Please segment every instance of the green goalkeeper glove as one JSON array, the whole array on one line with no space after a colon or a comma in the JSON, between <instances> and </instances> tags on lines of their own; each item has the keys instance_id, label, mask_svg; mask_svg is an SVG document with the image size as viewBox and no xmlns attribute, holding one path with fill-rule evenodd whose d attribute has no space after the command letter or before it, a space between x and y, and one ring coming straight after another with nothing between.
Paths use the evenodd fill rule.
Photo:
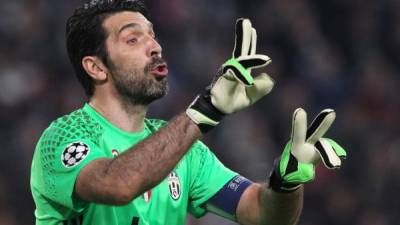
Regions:
<instances>
[{"instance_id":1,"label":"green goalkeeper glove","mask_svg":"<svg viewBox=\"0 0 400 225\"><path fill-rule=\"evenodd\" d=\"M206 88L204 92L198 95L186 111L187 115L197 124L203 133L207 132L217 125L224 116L241 110L251 105L270 92L274 85L273 81L267 74L263 73L253 78L251 74L252 69L264 67L271 62L270 58L266 55L256 54L256 49L257 35L256 31L252 26L250 20L241 18L236 21L236 32L235 45L231 59L224 63L211 85Z\"/></svg>"},{"instance_id":2,"label":"green goalkeeper glove","mask_svg":"<svg viewBox=\"0 0 400 225\"><path fill-rule=\"evenodd\" d=\"M340 168L342 159L346 157L346 151L334 141L323 136L334 121L336 116L334 110L330 109L323 110L313 121L307 130L307 114L303 109L299 108L293 114L291 139L287 144L280 158L275 161L274 169L271 174L270 179L270 187L277 192L290 192L296 190L301 184L309 182L313 180L315 176L315 167L322 160L325 166L330 169L336 169Z\"/></svg>"}]
</instances>

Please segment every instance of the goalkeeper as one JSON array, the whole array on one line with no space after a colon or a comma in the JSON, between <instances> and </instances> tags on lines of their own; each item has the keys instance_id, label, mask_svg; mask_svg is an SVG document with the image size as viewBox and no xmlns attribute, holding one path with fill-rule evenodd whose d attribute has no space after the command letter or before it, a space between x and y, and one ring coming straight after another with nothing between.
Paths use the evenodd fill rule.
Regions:
<instances>
[{"instance_id":1,"label":"goalkeeper","mask_svg":"<svg viewBox=\"0 0 400 225\"><path fill-rule=\"evenodd\" d=\"M270 92L274 84L267 74L253 76L251 69L263 67L270 63L269 57L256 53L257 34L248 19L237 19L235 46L231 59L224 63L210 86L204 89L187 109L169 122L145 118L149 104L165 95L167 90L167 65L162 56L162 50L157 41L142 0L94 0L77 9L67 23L66 39L68 53L78 79L84 88L89 100L82 108L56 120L45 130L38 143L33 158L31 174L31 190L36 205L35 216L37 225L175 225L184 224L187 212L199 217L211 212L242 224L295 224L299 217L302 207L304 184L314 179L316 166L322 161L327 168L339 168L346 152L332 140L322 137L336 118L333 110L323 110L307 129L307 117L304 110L298 108L293 115L291 137L265 183L255 183L225 167L205 145L197 140L220 123L224 117L248 107Z\"/></svg>"}]
</instances>

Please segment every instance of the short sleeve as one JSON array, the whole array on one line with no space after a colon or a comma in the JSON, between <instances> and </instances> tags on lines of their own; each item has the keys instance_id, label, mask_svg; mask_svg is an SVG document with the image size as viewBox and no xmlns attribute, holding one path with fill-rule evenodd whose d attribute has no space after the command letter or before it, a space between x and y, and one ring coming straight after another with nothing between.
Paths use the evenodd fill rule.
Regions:
<instances>
[{"instance_id":1,"label":"short sleeve","mask_svg":"<svg viewBox=\"0 0 400 225\"><path fill-rule=\"evenodd\" d=\"M207 213L204 207L204 203L217 193L222 187L234 177L238 174L229 169L223 165L213 153L202 142L198 141L193 146L189 153L191 173L190 196L188 209L190 213L196 217L200 217Z\"/></svg>"},{"instance_id":2,"label":"short sleeve","mask_svg":"<svg viewBox=\"0 0 400 225\"><path fill-rule=\"evenodd\" d=\"M86 203L74 196L75 181L80 172L87 164L96 159L106 157L104 152L95 144L89 140L81 139L76 140L71 140L53 146L51 141L47 142L43 141L37 146L32 167L32 187L45 198L49 200L48 203L58 205L58 208L62 208L78 212L83 210L86 205Z\"/></svg>"}]
</instances>

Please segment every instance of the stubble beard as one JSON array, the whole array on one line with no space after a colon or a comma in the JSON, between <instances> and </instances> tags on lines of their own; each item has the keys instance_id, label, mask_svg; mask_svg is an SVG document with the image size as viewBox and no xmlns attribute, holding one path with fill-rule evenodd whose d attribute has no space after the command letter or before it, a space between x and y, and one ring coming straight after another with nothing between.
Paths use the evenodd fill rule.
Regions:
<instances>
[{"instance_id":1,"label":"stubble beard","mask_svg":"<svg viewBox=\"0 0 400 225\"><path fill-rule=\"evenodd\" d=\"M158 63L164 62L164 60L160 58L154 58L151 62L147 64L143 70L138 69L136 65L132 65L127 69L122 69L116 68L112 62L108 64L113 64L111 67L111 75L113 79L114 85L116 90L120 96L123 105L127 107L140 105L143 106L147 106L154 101L161 98L167 94L168 90L168 85L167 78L158 79L151 75L151 69Z\"/></svg>"}]
</instances>

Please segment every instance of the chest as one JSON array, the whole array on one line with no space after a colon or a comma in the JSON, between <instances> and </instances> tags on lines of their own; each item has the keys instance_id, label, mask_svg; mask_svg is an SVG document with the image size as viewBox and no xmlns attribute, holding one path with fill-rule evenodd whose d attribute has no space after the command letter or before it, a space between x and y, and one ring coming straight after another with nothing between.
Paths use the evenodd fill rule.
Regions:
<instances>
[{"instance_id":1,"label":"chest","mask_svg":"<svg viewBox=\"0 0 400 225\"><path fill-rule=\"evenodd\" d=\"M86 217L91 219L96 220L95 224L122 225L130 225L134 224L141 225L151 225L184 224L185 222L189 198L190 181L189 172L189 168L184 157L178 164L158 185L140 195L129 204L124 206L112 206L92 204L87 212ZM108 157L117 157L134 146L145 138L151 134L146 134L140 137L130 137L110 135L105 134L100 140L100 149L105 152Z\"/></svg>"},{"instance_id":2,"label":"chest","mask_svg":"<svg viewBox=\"0 0 400 225\"><path fill-rule=\"evenodd\" d=\"M177 225L185 223L186 216L189 198L189 183L186 178L182 166L178 166L178 168L173 171L159 184L138 197L129 204L124 206L112 206L96 204L91 204L89 207L85 216L84 215L85 221L91 221L86 224L111 225L162 225L175 224Z\"/></svg>"}]
</instances>

